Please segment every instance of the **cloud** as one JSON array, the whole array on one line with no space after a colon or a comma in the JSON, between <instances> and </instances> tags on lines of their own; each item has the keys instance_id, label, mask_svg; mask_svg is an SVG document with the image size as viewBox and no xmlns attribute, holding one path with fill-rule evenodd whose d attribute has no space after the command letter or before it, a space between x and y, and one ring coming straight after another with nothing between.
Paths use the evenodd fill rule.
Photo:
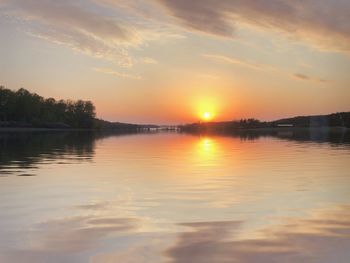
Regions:
<instances>
[{"instance_id":1,"label":"cloud","mask_svg":"<svg viewBox=\"0 0 350 263\"><path fill-rule=\"evenodd\" d=\"M15 0L10 2L12 6L17 7L18 13L22 14L25 19L38 21L42 24L46 24L52 26L61 28L68 27L77 31L85 33L99 39L104 39L107 41L125 42L136 41L137 36L131 27L122 23L122 22L97 13L87 9L87 8L77 4L75 4L70 1L64 1L41 0L37 1L33 0Z\"/></svg>"},{"instance_id":2,"label":"cloud","mask_svg":"<svg viewBox=\"0 0 350 263\"><path fill-rule=\"evenodd\" d=\"M82 53L89 56L106 60L110 61L119 66L125 68L129 68L134 64L134 60L129 54L126 49L120 46L116 45L111 45L105 42L80 32L73 29L67 28L45 28L28 29L27 33L36 37L61 45L68 47L75 51Z\"/></svg>"},{"instance_id":3,"label":"cloud","mask_svg":"<svg viewBox=\"0 0 350 263\"><path fill-rule=\"evenodd\" d=\"M145 64L155 64L159 63L154 59L149 57L142 57L138 59L139 62Z\"/></svg>"},{"instance_id":4,"label":"cloud","mask_svg":"<svg viewBox=\"0 0 350 263\"><path fill-rule=\"evenodd\" d=\"M110 61L122 67L130 67L136 63L148 63L142 59L134 58L130 53L132 48L138 48L153 41L163 42L167 39L175 39L183 36L184 31L196 32L229 38L234 37L236 28L247 25L256 29L277 32L293 40L302 41L320 49L326 50L350 52L350 2L346 0L297 0L293 1L273 0L266 1L258 0L223 0L219 1L209 0L154 0L150 1L140 0L121 1L105 0L75 1L63 0L59 1L49 0L0 0L0 12L13 20L18 20L21 28L32 35L70 48L74 50L90 56ZM254 63L246 62L240 64L254 68L260 67Z\"/></svg>"},{"instance_id":5,"label":"cloud","mask_svg":"<svg viewBox=\"0 0 350 263\"><path fill-rule=\"evenodd\" d=\"M311 81L324 83L328 82L328 80L314 77L301 73L296 73L292 75L294 76L293 77L299 80L307 81Z\"/></svg>"},{"instance_id":6,"label":"cloud","mask_svg":"<svg viewBox=\"0 0 350 263\"><path fill-rule=\"evenodd\" d=\"M243 59L230 56L226 56L217 54L202 54L201 56L208 59L218 62L228 64L236 65L241 67L245 67L253 70L264 71L275 72L286 73L286 70L280 68L274 67L276 66L266 64L249 61Z\"/></svg>"},{"instance_id":7,"label":"cloud","mask_svg":"<svg viewBox=\"0 0 350 263\"><path fill-rule=\"evenodd\" d=\"M137 80L141 79L141 77L137 75L133 75L121 72L116 71L112 69L106 68L94 68L95 71L98 72L111 75L118 77L130 79L134 79Z\"/></svg>"},{"instance_id":8,"label":"cloud","mask_svg":"<svg viewBox=\"0 0 350 263\"><path fill-rule=\"evenodd\" d=\"M320 49L324 49L350 52L350 2L346 0L296 0L292 1L274 0L265 1L261 0L223 0L219 1L209 0L195 0L191 1L183 0L156 0L167 9L169 14L176 18L184 26L188 29L224 37L232 37L235 31L235 27L244 24L267 30L271 30L284 34L288 37L307 42Z\"/></svg>"},{"instance_id":9,"label":"cloud","mask_svg":"<svg viewBox=\"0 0 350 263\"><path fill-rule=\"evenodd\" d=\"M60 1L48 0L2 0L1 4L1 11L16 20L21 21L21 26L23 30L32 35L52 42L66 46L74 50L90 56L104 59L112 62L122 67L131 67L136 61L129 55L128 48L140 45L145 41L144 37L145 33L140 25L134 24L127 20L125 17L116 15L108 15L99 9L97 5L87 4L65 0Z\"/></svg>"},{"instance_id":10,"label":"cloud","mask_svg":"<svg viewBox=\"0 0 350 263\"><path fill-rule=\"evenodd\" d=\"M222 63L235 65L252 69L252 70L256 70L274 72L279 72L280 74L284 74L288 76L291 76L290 72L288 69L278 68L271 65L258 63L247 61L246 60L234 57L230 57L222 55L214 54L202 54L201 56L208 59L218 62ZM321 83L326 83L330 80L315 77L311 76L301 73L295 73L291 75L294 77L293 78L304 81L311 81Z\"/></svg>"},{"instance_id":11,"label":"cloud","mask_svg":"<svg viewBox=\"0 0 350 263\"><path fill-rule=\"evenodd\" d=\"M233 57L229 57L221 55L211 54L202 54L203 57L216 61L228 64L232 64L250 68L257 70L259 70L265 67L270 67L270 66L254 63L246 61L242 59L240 59Z\"/></svg>"},{"instance_id":12,"label":"cloud","mask_svg":"<svg viewBox=\"0 0 350 263\"><path fill-rule=\"evenodd\" d=\"M299 73L295 73L294 76L295 77L298 79L305 80L310 80L310 77L306 75Z\"/></svg>"},{"instance_id":13,"label":"cloud","mask_svg":"<svg viewBox=\"0 0 350 263\"><path fill-rule=\"evenodd\" d=\"M230 22L227 21L226 17L223 13L225 4L226 1L212 1L208 0L202 1L193 0L195 1L178 0L180 1L164 0L159 0L163 5L167 7L172 15L177 18L186 26L192 29L212 34L224 36L229 36L233 34L234 29Z\"/></svg>"}]
</instances>

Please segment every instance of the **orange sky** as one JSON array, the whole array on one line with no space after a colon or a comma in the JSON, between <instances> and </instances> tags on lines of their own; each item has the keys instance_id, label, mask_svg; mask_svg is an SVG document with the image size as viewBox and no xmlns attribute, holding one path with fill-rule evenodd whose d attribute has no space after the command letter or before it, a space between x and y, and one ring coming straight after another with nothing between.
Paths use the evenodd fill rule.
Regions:
<instances>
[{"instance_id":1,"label":"orange sky","mask_svg":"<svg viewBox=\"0 0 350 263\"><path fill-rule=\"evenodd\" d=\"M303 114L320 114L349 110L350 31L349 24L350 3L342 0L281 1L271 0L267 2L231 0L216 1L144 0L119 1L101 0L77 1L29 0L0 0L0 32L4 37L0 49L0 84L12 89L23 87L46 97L92 100L96 106L98 117L113 121L170 124L198 121L205 112L209 112L214 120L227 120L251 117L267 120Z\"/></svg>"}]
</instances>

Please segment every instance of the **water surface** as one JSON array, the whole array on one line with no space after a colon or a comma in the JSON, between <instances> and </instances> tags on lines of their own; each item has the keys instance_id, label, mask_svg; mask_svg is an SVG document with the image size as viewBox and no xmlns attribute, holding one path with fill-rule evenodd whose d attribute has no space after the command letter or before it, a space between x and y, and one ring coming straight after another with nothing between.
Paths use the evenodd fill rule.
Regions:
<instances>
[{"instance_id":1,"label":"water surface","mask_svg":"<svg viewBox=\"0 0 350 263\"><path fill-rule=\"evenodd\" d=\"M60 133L46 132L0 133L0 262L206 262L269 262L293 262L348 263L350 256L350 153L349 133L345 131L295 131L287 130L272 133L242 132L232 135L191 135L171 133L125 134L107 134L84 132Z\"/></svg>"}]
</instances>

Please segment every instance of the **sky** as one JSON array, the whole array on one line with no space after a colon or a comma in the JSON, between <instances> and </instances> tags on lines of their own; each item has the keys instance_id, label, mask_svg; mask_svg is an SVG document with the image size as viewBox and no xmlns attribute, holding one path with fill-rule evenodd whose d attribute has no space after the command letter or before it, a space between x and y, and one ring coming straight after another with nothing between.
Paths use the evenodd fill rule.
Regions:
<instances>
[{"instance_id":1,"label":"sky","mask_svg":"<svg viewBox=\"0 0 350 263\"><path fill-rule=\"evenodd\" d=\"M0 84L11 89L25 88L46 97L91 100L96 105L97 117L112 121L140 123L174 124L198 121L207 111L213 120L231 120L251 117L267 120L299 115L323 114L350 110L350 0L120 0L0 0Z\"/></svg>"}]
</instances>

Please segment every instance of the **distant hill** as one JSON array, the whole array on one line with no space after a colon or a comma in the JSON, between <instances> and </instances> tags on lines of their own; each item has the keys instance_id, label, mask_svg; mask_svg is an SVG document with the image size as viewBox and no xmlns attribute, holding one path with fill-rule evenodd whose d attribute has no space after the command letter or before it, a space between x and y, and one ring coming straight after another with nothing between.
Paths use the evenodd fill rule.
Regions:
<instances>
[{"instance_id":1,"label":"distant hill","mask_svg":"<svg viewBox=\"0 0 350 263\"><path fill-rule=\"evenodd\" d=\"M219 132L228 132L233 130L244 129L272 128L295 127L301 127L305 128L310 127L343 127L350 128L350 112L340 112L327 115L304 116L300 116L289 118L282 119L269 122L262 122L256 119L244 119L231 121L219 122L209 122L195 123L178 126L181 131L194 132L210 131Z\"/></svg>"},{"instance_id":2,"label":"distant hill","mask_svg":"<svg viewBox=\"0 0 350 263\"><path fill-rule=\"evenodd\" d=\"M284 124L289 125L287 124L297 127L337 127L335 126L342 127L346 127L350 128L350 112L342 112L338 113L335 113L327 115L304 116L299 116L291 118L282 119L271 122L273 126L283 125Z\"/></svg>"}]
</instances>

